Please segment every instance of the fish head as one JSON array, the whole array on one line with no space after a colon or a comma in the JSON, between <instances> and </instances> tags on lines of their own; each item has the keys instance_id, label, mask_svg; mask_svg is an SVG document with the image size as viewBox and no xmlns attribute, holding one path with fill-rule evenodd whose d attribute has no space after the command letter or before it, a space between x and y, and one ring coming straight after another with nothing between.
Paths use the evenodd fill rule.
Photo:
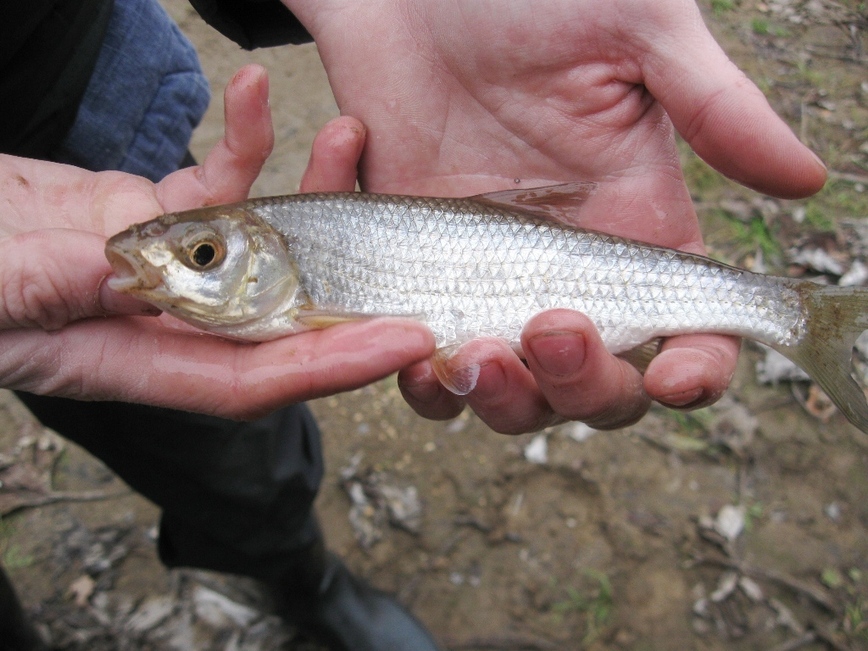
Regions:
<instances>
[{"instance_id":1,"label":"fish head","mask_svg":"<svg viewBox=\"0 0 868 651\"><path fill-rule=\"evenodd\" d=\"M107 283L111 289L134 296L198 327L230 336L255 339L255 333L282 317L290 318L296 307L306 301L299 287L297 270L284 237L256 214L240 206L220 206L164 215L151 221L135 225L109 239L106 246L106 255L114 271Z\"/></svg>"}]
</instances>

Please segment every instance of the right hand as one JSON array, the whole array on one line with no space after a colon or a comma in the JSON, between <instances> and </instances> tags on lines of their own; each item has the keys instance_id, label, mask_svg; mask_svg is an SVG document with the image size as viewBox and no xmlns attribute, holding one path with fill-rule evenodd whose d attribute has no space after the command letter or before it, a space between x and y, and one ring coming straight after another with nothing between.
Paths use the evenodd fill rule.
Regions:
<instances>
[{"instance_id":1,"label":"right hand","mask_svg":"<svg viewBox=\"0 0 868 651\"><path fill-rule=\"evenodd\" d=\"M750 187L782 198L814 194L825 182L825 168L774 113L759 90L734 66L708 32L693 0L366 0L283 0L314 35L342 114L361 119L369 133L360 173L363 190L458 197L513 187L516 177L527 187L581 180L598 182L598 190L574 218L585 227L692 252L704 252L698 222L680 166L673 127L717 170ZM643 377L629 365L606 352L593 326L581 315L561 311L540 316L527 324L522 341L529 368L501 341L474 341L459 353L465 363L483 367L475 390L462 399L441 388L427 362L401 372L400 383L408 402L423 416L448 419L468 404L497 431L520 433L565 419L579 419L598 427L615 427L635 421L646 411L652 398L670 406L692 408L710 404L725 391L735 368L739 344L734 338L700 335L669 338Z\"/></svg>"}]
</instances>

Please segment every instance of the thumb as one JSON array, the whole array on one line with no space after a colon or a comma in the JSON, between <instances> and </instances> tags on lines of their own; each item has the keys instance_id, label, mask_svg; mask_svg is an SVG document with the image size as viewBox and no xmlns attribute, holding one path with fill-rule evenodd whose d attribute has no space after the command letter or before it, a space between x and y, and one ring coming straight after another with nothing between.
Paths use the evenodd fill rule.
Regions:
<instances>
[{"instance_id":1,"label":"thumb","mask_svg":"<svg viewBox=\"0 0 868 651\"><path fill-rule=\"evenodd\" d=\"M112 271L104 255L105 238L95 234L65 229L44 229L17 234L0 240L0 286L3 290L0 302L0 329L25 328L58 329L73 321L89 317L119 314L156 315L159 311L147 304L112 291L102 283Z\"/></svg>"},{"instance_id":2,"label":"thumb","mask_svg":"<svg viewBox=\"0 0 868 651\"><path fill-rule=\"evenodd\" d=\"M762 93L727 56L699 19L671 28L682 30L683 38L656 40L643 67L646 86L668 113L675 127L701 158L723 174L757 191L783 198L798 198L808 196L820 190L826 179L826 168L815 154L802 144L788 126L773 110Z\"/></svg>"}]
</instances>

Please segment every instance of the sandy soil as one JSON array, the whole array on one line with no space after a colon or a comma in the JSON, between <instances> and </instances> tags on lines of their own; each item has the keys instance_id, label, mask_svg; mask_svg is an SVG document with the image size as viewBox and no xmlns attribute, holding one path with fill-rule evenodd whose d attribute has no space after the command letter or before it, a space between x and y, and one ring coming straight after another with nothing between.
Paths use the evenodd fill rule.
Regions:
<instances>
[{"instance_id":1,"label":"sandy soil","mask_svg":"<svg viewBox=\"0 0 868 651\"><path fill-rule=\"evenodd\" d=\"M324 431L328 469L318 506L331 547L374 584L397 593L450 649L656 649L868 649L868 449L865 438L835 413L822 415L806 385L759 386L754 373L761 351L749 345L730 393L716 407L689 416L655 408L638 426L601 434L573 424L514 439L494 434L469 413L449 423L424 422L403 403L393 380L312 404ZM167 572L155 558L156 508L132 493L97 460L39 427L7 393L0 404L0 465L5 483L0 489L0 512L20 507L0 520L1 557L33 617L60 649L311 649L259 608L252 586L199 572ZM701 2L715 35L799 134L827 160L837 179L819 199L806 202L768 202L719 178L686 152L685 163L714 253L739 264L756 263L760 249L771 271L804 272L786 255L790 247L818 246L851 266L858 218L867 217L868 117L864 8L853 2L724 2ZM250 60L260 61L270 72L278 146L254 193L273 194L295 191L315 130L337 113L313 45L245 54L205 26L181 0L166 0L166 6L197 45L216 94L214 104L195 137L194 152L201 158L222 131L220 92L237 67ZM354 518L375 541L365 547L351 521L348 487L355 484L373 501L357 509ZM382 511L392 494L394 507L421 508L419 514Z\"/></svg>"}]
</instances>

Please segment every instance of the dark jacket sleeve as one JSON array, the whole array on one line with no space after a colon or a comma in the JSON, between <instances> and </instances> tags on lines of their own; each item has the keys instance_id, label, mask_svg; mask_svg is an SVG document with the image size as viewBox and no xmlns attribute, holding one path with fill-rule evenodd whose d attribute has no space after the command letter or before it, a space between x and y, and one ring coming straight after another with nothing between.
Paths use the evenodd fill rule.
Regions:
<instances>
[{"instance_id":1,"label":"dark jacket sleeve","mask_svg":"<svg viewBox=\"0 0 868 651\"><path fill-rule=\"evenodd\" d=\"M191 4L207 23L245 49L250 50L261 47L269 47L287 44L299 44L313 41L312 37L298 19L278 0L190 0Z\"/></svg>"}]
</instances>

